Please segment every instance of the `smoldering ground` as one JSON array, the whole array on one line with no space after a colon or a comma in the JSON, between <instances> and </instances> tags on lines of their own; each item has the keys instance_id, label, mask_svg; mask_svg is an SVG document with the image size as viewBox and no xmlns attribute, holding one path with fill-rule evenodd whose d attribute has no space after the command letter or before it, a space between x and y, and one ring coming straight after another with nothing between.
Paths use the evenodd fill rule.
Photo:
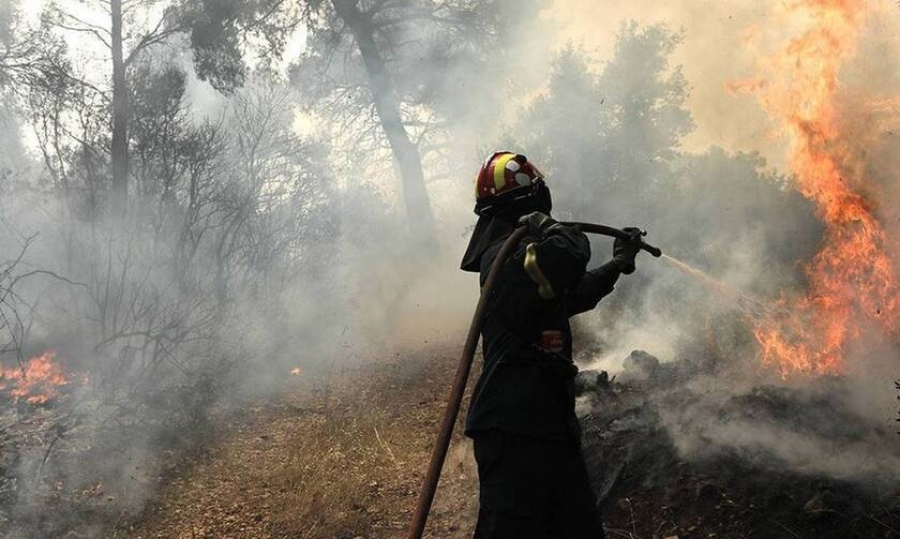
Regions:
<instances>
[{"instance_id":1,"label":"smoldering ground","mask_svg":"<svg viewBox=\"0 0 900 539\"><path fill-rule=\"evenodd\" d=\"M394 161L353 36L329 8L302 19L307 47L286 73L273 73L278 40L257 56L270 60L242 71L241 47L214 48L239 41L228 14L199 29L173 34L137 58L128 73L133 109L129 137L133 211L120 221L110 215L108 77L84 77L108 69L105 55L93 64L49 38L44 70L4 82L17 106L7 112L18 128L6 130L2 142L2 260L12 260L33 239L0 288L35 269L46 271L15 282L15 303L4 303L12 345L4 365L53 348L69 373L79 373L49 408L6 405L6 420L17 441L4 454L4 530L13 536L58 535L74 529L93 536L138 512L157 487L158 467L171 451L200 449L214 431L214 417L257 397L278 394L291 368L312 371L462 337L477 295L477 283L455 270L472 220L471 179L485 153L499 146L520 150L545 169L559 216L649 229L654 244L765 304L808 284L803 268L823 243L823 228L811 204L795 192L779 146L754 98L725 93L719 55L707 54L724 26L731 28L718 53L742 58L726 74L754 68L738 37L770 16L760 10L721 4L710 13L677 3L632 23L608 12L586 19L575 3L482 2L469 11L451 2L438 6L455 17L424 26L420 4L397 2L379 16L389 30L376 43L386 56L403 118L420 151L441 248L424 251L405 207ZM644 255L637 274L622 278L614 295L579 323L588 361L602 360L613 373L632 349L645 349L665 362L684 363L690 373L656 395L662 421L685 459L732 449L769 467L863 482L875 475L895 480L897 453L880 432L893 418L896 342L853 350L840 382L781 378L761 366L749 323L733 300ZM846 68L847 98L841 117L868 146L859 150L885 198L896 192L891 130L890 77L868 77L898 55L886 41L893 25L872 17L856 60ZM793 414L740 415L741 397L761 392ZM3 45L17 52L33 33L20 21ZM605 39L579 47L576 20ZM604 263L612 251L609 240L594 239L594 263ZM880 105L861 117L858 97L871 94ZM895 210L879 204L876 209L888 224ZM37 424L41 437L23 435ZM73 76L91 84L65 84ZM819 406L838 414L811 413Z\"/></svg>"}]
</instances>

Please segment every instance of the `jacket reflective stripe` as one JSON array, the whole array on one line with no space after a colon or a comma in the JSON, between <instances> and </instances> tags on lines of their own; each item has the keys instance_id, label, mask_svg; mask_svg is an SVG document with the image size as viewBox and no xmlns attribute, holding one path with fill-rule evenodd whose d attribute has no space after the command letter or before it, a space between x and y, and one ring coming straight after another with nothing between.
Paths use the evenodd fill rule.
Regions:
<instances>
[{"instance_id":1,"label":"jacket reflective stripe","mask_svg":"<svg viewBox=\"0 0 900 539\"><path fill-rule=\"evenodd\" d=\"M534 243L530 243L526 248L526 252L524 262L524 269L533 282L538 285L538 294L543 299L554 299L556 295L551 284L538 265L537 254Z\"/></svg>"}]
</instances>

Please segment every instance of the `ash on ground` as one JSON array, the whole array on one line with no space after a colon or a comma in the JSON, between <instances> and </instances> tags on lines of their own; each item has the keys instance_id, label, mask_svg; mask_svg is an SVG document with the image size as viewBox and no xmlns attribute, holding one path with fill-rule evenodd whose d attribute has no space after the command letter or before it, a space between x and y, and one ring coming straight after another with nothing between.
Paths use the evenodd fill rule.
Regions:
<instances>
[{"instance_id":1,"label":"ash on ground","mask_svg":"<svg viewBox=\"0 0 900 539\"><path fill-rule=\"evenodd\" d=\"M711 374L688 363L662 363L646 352L635 351L625 360L622 372L611 378L606 372L585 371L577 378L578 410L584 428L583 445L589 471L602 503L611 537L848 538L900 538L900 441L887 420L868 417L854 405L848 379L823 377L798 386L774 382L738 385L724 373Z\"/></svg>"}]
</instances>

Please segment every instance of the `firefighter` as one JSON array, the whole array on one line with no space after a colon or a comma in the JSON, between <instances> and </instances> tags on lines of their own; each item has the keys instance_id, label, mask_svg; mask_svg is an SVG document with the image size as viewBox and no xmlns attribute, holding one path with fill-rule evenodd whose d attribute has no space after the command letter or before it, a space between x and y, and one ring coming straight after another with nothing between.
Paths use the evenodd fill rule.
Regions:
<instances>
[{"instance_id":1,"label":"firefighter","mask_svg":"<svg viewBox=\"0 0 900 539\"><path fill-rule=\"evenodd\" d=\"M472 438L480 483L480 507L474 539L597 539L605 537L596 498L590 484L581 449L581 430L575 414L574 378L578 370L573 361L569 317L590 310L612 290L621 273L632 274L640 242L616 240L611 261L587 272L591 245L583 232L558 223L551 218L552 200L541 171L524 156L503 150L489 156L476 177L476 213L479 218L460 267L464 271L479 272L482 286L501 245L518 225L527 227L526 235L502 267L486 309L482 331L484 365L470 402L465 433Z\"/></svg>"}]
</instances>

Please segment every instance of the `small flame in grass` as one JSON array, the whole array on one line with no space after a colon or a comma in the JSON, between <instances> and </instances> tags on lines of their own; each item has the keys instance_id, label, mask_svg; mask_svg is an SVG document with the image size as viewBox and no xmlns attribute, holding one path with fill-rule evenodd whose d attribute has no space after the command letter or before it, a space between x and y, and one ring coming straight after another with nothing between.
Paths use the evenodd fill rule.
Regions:
<instances>
[{"instance_id":1,"label":"small flame in grass","mask_svg":"<svg viewBox=\"0 0 900 539\"><path fill-rule=\"evenodd\" d=\"M9 394L16 403L23 398L30 404L43 404L58 396L58 388L68 384L60 365L55 361L56 351L47 351L40 355L30 358L25 364L23 368L0 369L0 391L9 390Z\"/></svg>"},{"instance_id":2,"label":"small flame in grass","mask_svg":"<svg viewBox=\"0 0 900 539\"><path fill-rule=\"evenodd\" d=\"M890 335L900 331L900 299L894 282L897 275L895 254L888 247L890 240L875 214L872 183L860 158L858 135L840 126L836 106L841 66L855 53L868 6L864 0L800 0L785 5L786 13L803 28L778 54L761 59L762 78L733 85L756 95L771 118L779 122L790 141L789 162L798 192L813 202L825 226L825 244L806 269L810 289L801 297L782 296L774 316L765 316L756 324L755 335L762 349L765 364L775 367L784 378L792 374L819 375L843 372L848 345L865 339L869 327L880 327Z\"/></svg>"},{"instance_id":3,"label":"small flame in grass","mask_svg":"<svg viewBox=\"0 0 900 539\"><path fill-rule=\"evenodd\" d=\"M290 372L290 374L294 376L298 376L302 375L302 371L300 367L294 367Z\"/></svg>"}]
</instances>

